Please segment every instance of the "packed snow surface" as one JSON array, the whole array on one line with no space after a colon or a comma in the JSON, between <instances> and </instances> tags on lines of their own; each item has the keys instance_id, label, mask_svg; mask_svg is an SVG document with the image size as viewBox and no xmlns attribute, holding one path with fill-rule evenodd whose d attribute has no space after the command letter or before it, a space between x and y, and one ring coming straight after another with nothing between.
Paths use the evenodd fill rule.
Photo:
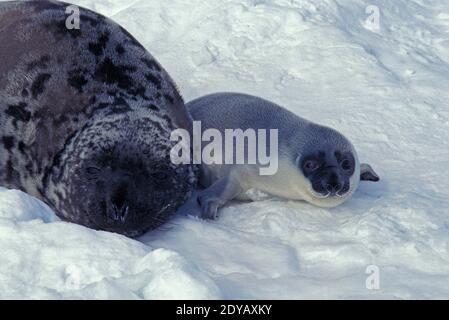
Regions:
<instances>
[{"instance_id":1,"label":"packed snow surface","mask_svg":"<svg viewBox=\"0 0 449 320\"><path fill-rule=\"evenodd\" d=\"M80 0L74 2L111 17L131 32L162 64L177 82L186 101L215 91L235 91L258 95L273 101L310 120L336 128L353 142L362 161L371 163L382 179L377 183L362 183L352 199L335 209L323 209L301 202L271 199L254 202L235 202L223 209L218 221L210 222L181 214L160 230L148 233L137 240L60 221L46 205L18 191L0 188L0 298L182 298L201 299L224 298L449 298L449 0L166 0ZM378 288L369 281L367 271L379 270Z\"/></svg>"}]
</instances>

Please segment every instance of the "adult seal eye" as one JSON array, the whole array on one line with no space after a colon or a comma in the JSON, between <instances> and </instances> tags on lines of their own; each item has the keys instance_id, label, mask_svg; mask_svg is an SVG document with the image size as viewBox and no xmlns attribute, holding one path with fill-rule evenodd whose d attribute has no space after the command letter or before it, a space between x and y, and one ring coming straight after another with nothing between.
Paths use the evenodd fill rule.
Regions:
<instances>
[{"instance_id":1,"label":"adult seal eye","mask_svg":"<svg viewBox=\"0 0 449 320\"><path fill-rule=\"evenodd\" d=\"M305 162L303 166L305 171L310 172L312 172L318 169L319 166L317 162L313 160L309 160Z\"/></svg>"},{"instance_id":2,"label":"adult seal eye","mask_svg":"<svg viewBox=\"0 0 449 320\"><path fill-rule=\"evenodd\" d=\"M88 167L86 170L87 173L91 175L93 175L98 174L101 170L99 168L93 167Z\"/></svg>"},{"instance_id":3,"label":"adult seal eye","mask_svg":"<svg viewBox=\"0 0 449 320\"><path fill-rule=\"evenodd\" d=\"M164 181L168 179L168 174L164 172L156 172L151 175L155 180L162 181Z\"/></svg>"}]
</instances>

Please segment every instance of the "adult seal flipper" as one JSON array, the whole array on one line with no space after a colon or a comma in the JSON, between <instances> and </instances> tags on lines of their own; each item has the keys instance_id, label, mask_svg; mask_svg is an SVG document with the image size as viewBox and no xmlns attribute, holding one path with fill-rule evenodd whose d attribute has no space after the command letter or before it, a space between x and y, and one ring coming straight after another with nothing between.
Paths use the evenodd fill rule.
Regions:
<instances>
[{"instance_id":1,"label":"adult seal flipper","mask_svg":"<svg viewBox=\"0 0 449 320\"><path fill-rule=\"evenodd\" d=\"M185 108L183 100L170 76L139 42L120 26L104 16L79 7L80 29L68 29L66 23L71 11L65 12L69 4L54 1L14 1L0 3L0 185L24 191L46 202L62 219L94 228L135 236L160 225L188 199L196 183L195 167L188 165L173 165L169 155L173 144L170 140L170 133L177 128L191 129L191 119Z\"/></svg>"}]
</instances>

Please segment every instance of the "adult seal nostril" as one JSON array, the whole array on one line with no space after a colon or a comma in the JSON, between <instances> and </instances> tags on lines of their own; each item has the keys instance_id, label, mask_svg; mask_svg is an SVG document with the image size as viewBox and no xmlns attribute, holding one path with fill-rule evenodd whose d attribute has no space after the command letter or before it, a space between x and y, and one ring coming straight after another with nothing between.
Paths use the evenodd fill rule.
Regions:
<instances>
[{"instance_id":1,"label":"adult seal nostril","mask_svg":"<svg viewBox=\"0 0 449 320\"><path fill-rule=\"evenodd\" d=\"M111 216L113 220L119 222L124 223L128 217L129 207L127 204L123 204L123 205L119 207L113 203L112 208Z\"/></svg>"},{"instance_id":2,"label":"adult seal nostril","mask_svg":"<svg viewBox=\"0 0 449 320\"><path fill-rule=\"evenodd\" d=\"M127 196L127 185L123 183L119 187L114 193L112 197L111 201L116 208L120 208L124 207L126 202Z\"/></svg>"},{"instance_id":3,"label":"adult seal nostril","mask_svg":"<svg viewBox=\"0 0 449 320\"><path fill-rule=\"evenodd\" d=\"M55 1L9 1L0 3L0 89L0 185L22 190L46 202L60 218L93 228L115 232L134 237L161 225L189 198L196 185L196 171L192 165L175 165L170 162L170 150L175 143L169 140L171 132L178 128L191 129L191 119L185 108L183 100L170 76L145 48L123 28L107 18L79 6L80 29L68 29L66 25L68 4ZM111 199L124 182L127 191Z\"/></svg>"}]
</instances>

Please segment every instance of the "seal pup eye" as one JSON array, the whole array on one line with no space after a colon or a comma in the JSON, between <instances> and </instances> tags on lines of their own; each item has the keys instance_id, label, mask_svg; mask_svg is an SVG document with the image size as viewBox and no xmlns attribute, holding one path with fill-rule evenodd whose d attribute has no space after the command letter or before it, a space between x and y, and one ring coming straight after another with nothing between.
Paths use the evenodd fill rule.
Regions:
<instances>
[{"instance_id":1,"label":"seal pup eye","mask_svg":"<svg viewBox=\"0 0 449 320\"><path fill-rule=\"evenodd\" d=\"M343 170L351 170L352 168L352 162L350 160L346 159L345 159L340 163L342 164L340 164Z\"/></svg>"},{"instance_id":2,"label":"seal pup eye","mask_svg":"<svg viewBox=\"0 0 449 320\"><path fill-rule=\"evenodd\" d=\"M317 170L319 166L318 162L314 160L308 160L304 163L303 167L305 171L311 172Z\"/></svg>"}]
</instances>

